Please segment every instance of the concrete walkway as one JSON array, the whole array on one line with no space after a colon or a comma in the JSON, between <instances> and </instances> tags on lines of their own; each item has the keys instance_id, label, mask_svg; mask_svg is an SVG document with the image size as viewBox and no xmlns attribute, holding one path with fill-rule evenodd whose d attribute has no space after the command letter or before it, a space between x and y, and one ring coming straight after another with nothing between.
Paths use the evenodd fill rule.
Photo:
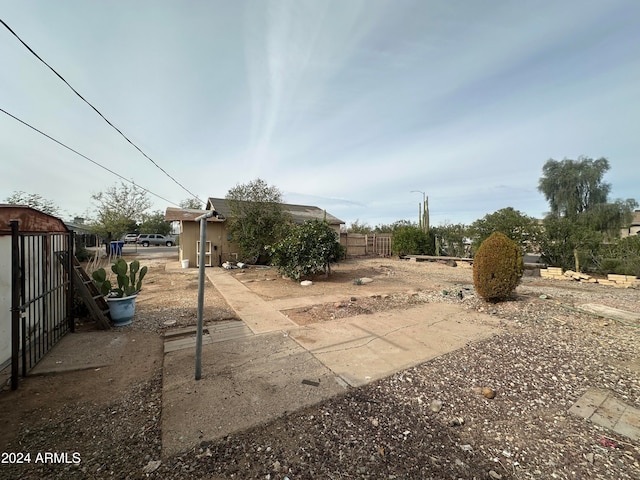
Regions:
<instances>
[{"instance_id":1,"label":"concrete walkway","mask_svg":"<svg viewBox=\"0 0 640 480\"><path fill-rule=\"evenodd\" d=\"M479 320L482 316L462 312L459 306L451 304L428 304L403 311L386 311L368 315L361 315L346 319L313 324L294 330L290 334L296 341L351 386L360 386L457 349L469 342L481 340L494 333L495 328L472 319Z\"/></svg>"},{"instance_id":2,"label":"concrete walkway","mask_svg":"<svg viewBox=\"0 0 640 480\"><path fill-rule=\"evenodd\" d=\"M428 304L402 311L388 311L323 322L301 327L277 310L281 310L337 300L345 296L326 295L266 301L254 293L225 270L213 268L206 270L207 277L225 299L229 305L254 333L285 332L350 386L359 386L456 349L471 341L483 339L495 332L494 319L486 315L466 311L454 304Z\"/></svg>"},{"instance_id":3,"label":"concrete walkway","mask_svg":"<svg viewBox=\"0 0 640 480\"><path fill-rule=\"evenodd\" d=\"M300 327L276 309L302 305L298 301L265 301L223 269L207 268L206 273L208 278L248 328L226 322L216 330L216 323L206 325L206 343L203 347L201 380L194 380L194 348L193 334L166 338L163 377L163 455L170 455L192 447L202 440L210 440L272 420L284 414L335 396L350 386L359 386L490 336L498 330L492 317L464 310L455 304L428 304L403 311L390 311L319 323ZM329 297L309 295L306 305L318 303L318 299Z\"/></svg>"},{"instance_id":4,"label":"concrete walkway","mask_svg":"<svg viewBox=\"0 0 640 480\"><path fill-rule=\"evenodd\" d=\"M229 305L255 334L291 329L297 326L294 322L278 311L268 306L267 302L254 293L224 270L219 268L207 268L205 270L207 277L223 297Z\"/></svg>"}]
</instances>

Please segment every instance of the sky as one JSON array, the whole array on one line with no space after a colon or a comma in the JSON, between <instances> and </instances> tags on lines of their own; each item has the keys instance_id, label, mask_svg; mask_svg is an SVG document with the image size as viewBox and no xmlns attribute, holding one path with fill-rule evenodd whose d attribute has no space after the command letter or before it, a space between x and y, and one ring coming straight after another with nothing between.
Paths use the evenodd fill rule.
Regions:
<instances>
[{"instance_id":1,"label":"sky","mask_svg":"<svg viewBox=\"0 0 640 480\"><path fill-rule=\"evenodd\" d=\"M640 3L636 0L491 0L481 1L439 0L258 0L254 1L78 0L0 0L0 19L171 177L142 155L25 48L7 29L0 25L0 107L93 160L151 192L152 210L163 210L191 197L224 197L230 188L259 178L280 189L287 203L314 205L349 223L386 224L402 219L416 220L423 195L428 196L431 225L472 222L507 206L541 219L549 206L537 187L546 160L608 157L611 167L604 180L612 184L611 199L640 198L640 132ZM98 207L90 196L120 183L121 179L0 112L0 202L16 191L36 193L60 206L62 218L91 217Z\"/></svg>"}]
</instances>

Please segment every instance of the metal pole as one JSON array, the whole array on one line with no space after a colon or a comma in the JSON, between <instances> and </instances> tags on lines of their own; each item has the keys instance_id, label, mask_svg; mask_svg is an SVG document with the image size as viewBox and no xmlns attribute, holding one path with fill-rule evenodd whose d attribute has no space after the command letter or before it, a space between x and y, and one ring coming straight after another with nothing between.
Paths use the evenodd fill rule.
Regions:
<instances>
[{"instance_id":1,"label":"metal pole","mask_svg":"<svg viewBox=\"0 0 640 480\"><path fill-rule=\"evenodd\" d=\"M214 216L214 211L210 211L205 214L198 217L194 220L200 221L200 243L199 262L199 275L198 298L197 324L196 341L196 354L195 379L200 381L201 377L202 338L203 336L203 317L204 297L205 275L206 230L207 218Z\"/></svg>"}]
</instances>

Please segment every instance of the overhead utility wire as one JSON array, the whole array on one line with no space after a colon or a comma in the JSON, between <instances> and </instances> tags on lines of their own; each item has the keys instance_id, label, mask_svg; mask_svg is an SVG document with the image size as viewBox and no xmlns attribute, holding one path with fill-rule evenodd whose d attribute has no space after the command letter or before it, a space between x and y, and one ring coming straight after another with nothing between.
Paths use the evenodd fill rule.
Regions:
<instances>
[{"instance_id":1,"label":"overhead utility wire","mask_svg":"<svg viewBox=\"0 0 640 480\"><path fill-rule=\"evenodd\" d=\"M0 22L8 29L11 34L15 36L18 40L25 47L39 60L45 65L77 95L81 99L90 107L109 125L114 129L130 144L135 148L156 167L160 170L175 183L194 198L200 202L204 203L199 197L190 191L151 158L134 143L118 128L110 121L94 106L81 95L74 87L69 84L65 78L61 76L58 72L45 61L27 44L22 40L0 17Z\"/></svg>"},{"instance_id":2,"label":"overhead utility wire","mask_svg":"<svg viewBox=\"0 0 640 480\"><path fill-rule=\"evenodd\" d=\"M135 187L140 189L173 205L179 206L175 203L141 186L103 165L81 153L77 151L40 130L10 113L0 107L0 112L1 112L16 120L26 126L46 137L63 147L82 157L101 168L116 176L122 180L131 184Z\"/></svg>"}]
</instances>

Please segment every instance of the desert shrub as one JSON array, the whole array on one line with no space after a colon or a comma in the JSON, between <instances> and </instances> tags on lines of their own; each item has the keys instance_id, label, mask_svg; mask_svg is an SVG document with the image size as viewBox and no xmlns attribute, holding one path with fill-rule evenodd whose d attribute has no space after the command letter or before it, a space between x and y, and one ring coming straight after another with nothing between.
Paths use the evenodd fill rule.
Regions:
<instances>
[{"instance_id":1,"label":"desert shrub","mask_svg":"<svg viewBox=\"0 0 640 480\"><path fill-rule=\"evenodd\" d=\"M339 242L339 236L325 221L313 220L293 227L284 239L272 246L267 246L267 251L271 256L272 262L278 269L280 273L292 279L297 280L321 272L330 273L330 265L344 258L344 248Z\"/></svg>"},{"instance_id":2,"label":"desert shrub","mask_svg":"<svg viewBox=\"0 0 640 480\"><path fill-rule=\"evenodd\" d=\"M422 254L433 255L434 251L434 239L433 235L429 235L419 228L415 226L402 226L394 232L392 240L392 250L393 254L400 256L415 254L418 255Z\"/></svg>"},{"instance_id":3,"label":"desert shrub","mask_svg":"<svg viewBox=\"0 0 640 480\"><path fill-rule=\"evenodd\" d=\"M495 232L482 243L475 254L473 264L473 279L476 292L487 301L499 301L508 298L513 292L521 279L524 268L523 258L520 249L516 243L500 232Z\"/></svg>"},{"instance_id":4,"label":"desert shrub","mask_svg":"<svg viewBox=\"0 0 640 480\"><path fill-rule=\"evenodd\" d=\"M604 275L611 273L636 276L640 276L640 236L630 236L617 240L616 242L608 244L602 247L600 254L594 260L597 272Z\"/></svg>"}]
</instances>

